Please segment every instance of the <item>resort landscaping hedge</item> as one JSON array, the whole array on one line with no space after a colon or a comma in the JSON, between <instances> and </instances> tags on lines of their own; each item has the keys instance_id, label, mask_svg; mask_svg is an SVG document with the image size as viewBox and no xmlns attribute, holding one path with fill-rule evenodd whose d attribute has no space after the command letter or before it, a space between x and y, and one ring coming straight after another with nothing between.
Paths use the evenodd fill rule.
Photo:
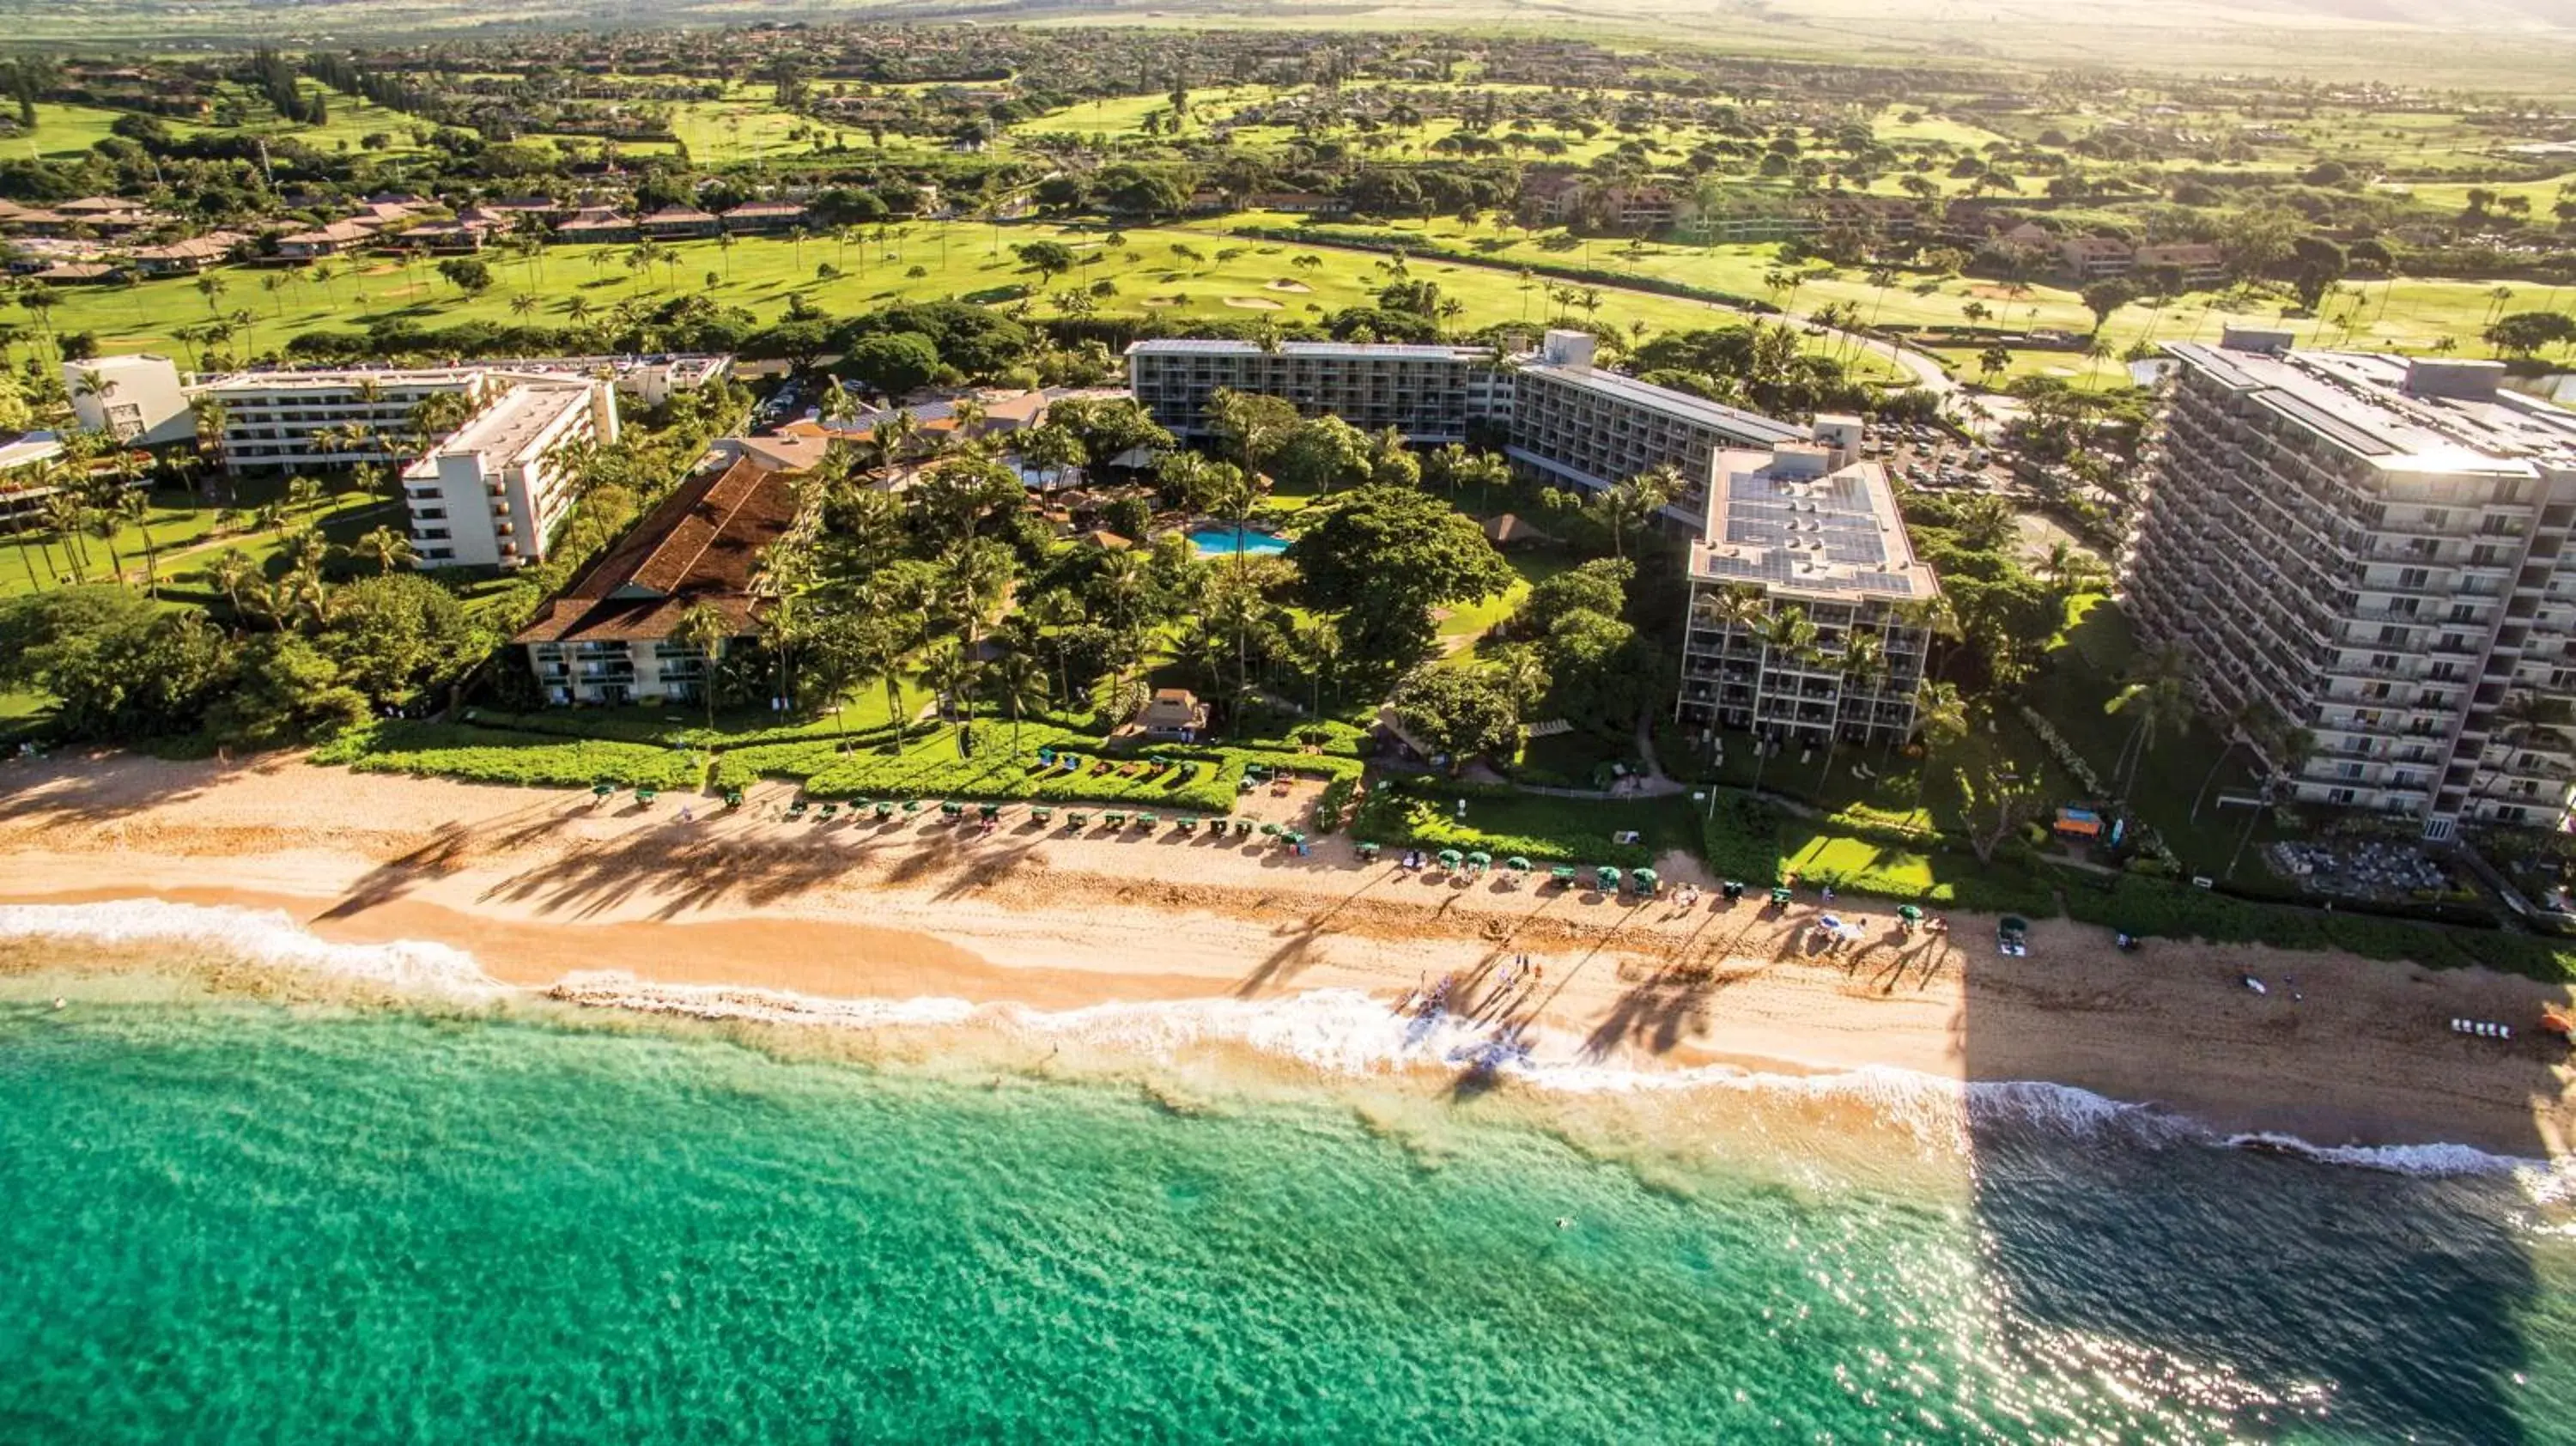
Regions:
<instances>
[{"instance_id":1,"label":"resort landscaping hedge","mask_svg":"<svg viewBox=\"0 0 2576 1446\"><path fill-rule=\"evenodd\" d=\"M1383 844L1485 851L1498 860L1518 855L1543 864L1651 866L1663 852L1689 851L1694 843L1687 800L1675 798L1629 801L1568 799L1433 778L1405 778L1379 784L1348 828L1353 837ZM1637 832L1639 843L1613 843L1614 834ZM1468 801L1467 818L1459 821L1455 806L1460 798Z\"/></svg>"},{"instance_id":2,"label":"resort landscaping hedge","mask_svg":"<svg viewBox=\"0 0 2576 1446\"><path fill-rule=\"evenodd\" d=\"M1012 751L1010 724L978 723L973 756L960 756L957 727L941 726L912 735L899 752L882 745L846 747L832 739L728 749L716 761L715 786L740 787L761 776L799 781L810 796L827 799L954 798L1139 804L1216 815L1231 813L1247 769L1253 766L1356 782L1362 766L1354 759L1195 745L1127 745L1104 753L1095 734L1042 725L1023 725L1017 755ZM1068 773L1038 760L1040 748L1076 753L1084 760L1079 772ZM1148 760L1158 756L1172 766L1152 768ZM1094 771L1104 757L1116 771Z\"/></svg>"},{"instance_id":3,"label":"resort landscaping hedge","mask_svg":"<svg viewBox=\"0 0 2576 1446\"><path fill-rule=\"evenodd\" d=\"M2408 960L2435 968L2485 966L2547 980L2576 979L2576 950L2559 941L2489 929L2460 928L2341 909L2330 910L2255 902L2168 881L2125 874L2105 887L2069 887L2064 895L2067 914L2078 920L2153 937L2194 938L2223 943L2252 942L2289 950L2340 950L2381 960Z\"/></svg>"},{"instance_id":4,"label":"resort landscaping hedge","mask_svg":"<svg viewBox=\"0 0 2576 1446\"><path fill-rule=\"evenodd\" d=\"M579 788L604 783L687 792L703 786L705 759L695 752L619 741L568 738L478 726L387 720L348 731L314 752L313 762L348 766L356 771L443 777L465 781L556 788Z\"/></svg>"}]
</instances>

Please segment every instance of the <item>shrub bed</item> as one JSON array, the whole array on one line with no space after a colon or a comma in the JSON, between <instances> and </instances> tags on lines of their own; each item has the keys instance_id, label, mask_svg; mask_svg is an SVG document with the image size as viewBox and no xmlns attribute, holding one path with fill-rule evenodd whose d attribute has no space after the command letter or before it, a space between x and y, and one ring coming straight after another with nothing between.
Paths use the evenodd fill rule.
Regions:
<instances>
[{"instance_id":1,"label":"shrub bed","mask_svg":"<svg viewBox=\"0 0 2576 1446\"><path fill-rule=\"evenodd\" d=\"M476 726L390 721L351 730L314 752L313 762L347 766L356 771L444 777L466 781L555 788L581 788L602 782L687 792L701 788L705 772L704 758L693 752L611 740L565 738Z\"/></svg>"}]
</instances>

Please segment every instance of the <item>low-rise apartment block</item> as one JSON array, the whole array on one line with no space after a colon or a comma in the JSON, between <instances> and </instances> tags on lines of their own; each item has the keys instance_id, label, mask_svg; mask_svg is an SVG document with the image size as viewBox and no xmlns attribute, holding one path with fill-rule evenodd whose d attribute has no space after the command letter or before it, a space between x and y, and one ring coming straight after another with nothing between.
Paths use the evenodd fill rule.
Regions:
<instances>
[{"instance_id":1,"label":"low-rise apartment block","mask_svg":"<svg viewBox=\"0 0 2576 1446\"><path fill-rule=\"evenodd\" d=\"M506 375L485 366L241 372L223 376L192 389L218 405L223 422L223 461L230 472L269 470L283 472L406 462L420 452L414 411L428 397L460 393L474 412L510 385Z\"/></svg>"},{"instance_id":2,"label":"low-rise apartment block","mask_svg":"<svg viewBox=\"0 0 2576 1446\"><path fill-rule=\"evenodd\" d=\"M1762 449L1807 438L1807 429L1595 367L1593 336L1578 331L1550 331L1536 357L1522 361L1514 371L1507 454L1517 465L1588 490L1602 488L1666 464L1678 468L1687 485L1681 501L1697 511L1715 455L1727 449Z\"/></svg>"},{"instance_id":3,"label":"low-rise apartment block","mask_svg":"<svg viewBox=\"0 0 2576 1446\"><path fill-rule=\"evenodd\" d=\"M525 649L539 687L550 704L650 704L699 700L708 684L711 659L700 648L678 641L680 620L700 604L720 611L734 630L728 650L755 636L767 599L756 590L761 555L795 524L796 506L791 472L755 450L718 451L711 456L627 536L562 594L544 603L535 619L512 640Z\"/></svg>"},{"instance_id":4,"label":"low-rise apartment block","mask_svg":"<svg viewBox=\"0 0 2576 1446\"><path fill-rule=\"evenodd\" d=\"M544 560L552 535L573 506L577 452L588 445L615 442L618 426L614 387L605 381L527 380L511 385L475 416L405 468L401 481L410 515L411 539L420 567L485 566L513 568Z\"/></svg>"},{"instance_id":5,"label":"low-rise apartment block","mask_svg":"<svg viewBox=\"0 0 2576 1446\"><path fill-rule=\"evenodd\" d=\"M1416 443L1464 441L1470 423L1489 419L1508 404L1510 384L1494 370L1490 350L1473 347L1287 341L1270 348L1250 342L1208 339L1158 339L1136 342L1126 352L1132 394L1157 423L1183 439L1209 436L1208 400L1220 389L1276 396L1294 403L1303 415L1334 415L1368 432L1392 427Z\"/></svg>"},{"instance_id":6,"label":"low-rise apartment block","mask_svg":"<svg viewBox=\"0 0 2576 1446\"><path fill-rule=\"evenodd\" d=\"M2167 345L2177 367L2148 494L2122 561L2127 606L2144 642L2177 645L2192 663L2192 685L2214 713L2256 707L2314 739L2305 758L2272 758L2279 797L2415 817L2427 838L2448 838L2463 821L2559 827L2567 815L2576 744L2547 718L2576 685L2576 414L2499 388L2498 363L2291 350L2288 335L2230 328L2220 345Z\"/></svg>"},{"instance_id":7,"label":"low-rise apartment block","mask_svg":"<svg viewBox=\"0 0 2576 1446\"><path fill-rule=\"evenodd\" d=\"M1676 718L1687 726L1749 728L1765 739L1786 743L1901 742L1911 735L1929 641L1928 606L1940 596L1937 578L1911 551L1892 486L1879 464L1857 459L1860 425L1848 418L1820 422L1815 441L1780 441L1765 451L1723 450L1712 460L1702 533L1690 551L1691 594ZM1776 618L1791 608L1803 614L1814 635L1804 648L1775 647Z\"/></svg>"}]
</instances>

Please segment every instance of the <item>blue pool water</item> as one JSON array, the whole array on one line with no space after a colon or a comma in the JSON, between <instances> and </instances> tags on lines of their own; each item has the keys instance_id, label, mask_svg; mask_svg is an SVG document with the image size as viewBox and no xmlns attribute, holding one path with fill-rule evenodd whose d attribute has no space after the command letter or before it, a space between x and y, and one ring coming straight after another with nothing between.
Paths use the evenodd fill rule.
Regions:
<instances>
[{"instance_id":1,"label":"blue pool water","mask_svg":"<svg viewBox=\"0 0 2576 1446\"><path fill-rule=\"evenodd\" d=\"M1188 537L1200 556L1227 556L1239 552L1250 555L1278 554L1285 551L1290 543L1285 538L1247 528L1238 533L1232 528L1217 526L1193 530Z\"/></svg>"}]
</instances>

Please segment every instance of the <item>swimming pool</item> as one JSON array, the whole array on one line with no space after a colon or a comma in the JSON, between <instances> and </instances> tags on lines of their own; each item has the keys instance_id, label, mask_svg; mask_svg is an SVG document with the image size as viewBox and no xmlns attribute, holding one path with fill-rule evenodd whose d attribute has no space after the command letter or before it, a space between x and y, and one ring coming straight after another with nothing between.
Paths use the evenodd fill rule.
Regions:
<instances>
[{"instance_id":1,"label":"swimming pool","mask_svg":"<svg viewBox=\"0 0 2576 1446\"><path fill-rule=\"evenodd\" d=\"M1289 544L1286 538L1248 528L1238 534L1232 527L1210 526L1194 530L1187 535L1197 553L1203 557L1231 555L1239 551L1248 555L1278 554L1285 551Z\"/></svg>"}]
</instances>

